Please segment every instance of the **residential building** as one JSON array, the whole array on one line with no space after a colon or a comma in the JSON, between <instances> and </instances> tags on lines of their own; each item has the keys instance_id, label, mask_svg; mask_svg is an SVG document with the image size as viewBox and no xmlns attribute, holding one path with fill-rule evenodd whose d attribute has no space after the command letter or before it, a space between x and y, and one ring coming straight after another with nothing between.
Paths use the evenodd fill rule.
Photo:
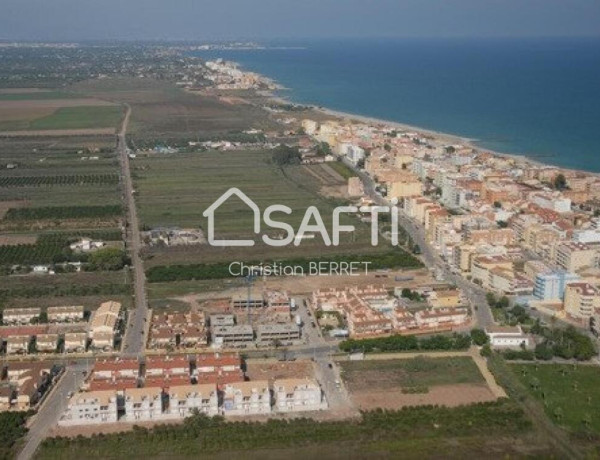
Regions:
<instances>
[{"instance_id":1,"label":"residential building","mask_svg":"<svg viewBox=\"0 0 600 460\"><path fill-rule=\"evenodd\" d=\"M271 324L260 324L256 327L257 339L258 345L267 346L278 344L285 345L291 345L300 340L300 329L296 323L273 323Z\"/></svg>"},{"instance_id":2,"label":"residential building","mask_svg":"<svg viewBox=\"0 0 600 460\"><path fill-rule=\"evenodd\" d=\"M198 384L196 385L187 385L171 386L169 389L169 406L168 413L182 418L192 415L195 411L210 416L218 415L219 411L218 404L218 396L216 384Z\"/></svg>"},{"instance_id":3,"label":"residential building","mask_svg":"<svg viewBox=\"0 0 600 460\"><path fill-rule=\"evenodd\" d=\"M85 352L87 347L87 334L74 332L75 333L65 333L64 338L64 350L66 353L77 352Z\"/></svg>"},{"instance_id":4,"label":"residential building","mask_svg":"<svg viewBox=\"0 0 600 460\"><path fill-rule=\"evenodd\" d=\"M534 285L533 296L540 300L563 300L564 296L565 288L568 283L577 281L580 279L578 275L564 271L549 271L551 272L541 273L536 276Z\"/></svg>"},{"instance_id":5,"label":"residential building","mask_svg":"<svg viewBox=\"0 0 600 460\"><path fill-rule=\"evenodd\" d=\"M57 306L55 307L48 307L47 310L48 322L52 323L61 322L78 322L84 320L84 306Z\"/></svg>"},{"instance_id":6,"label":"residential building","mask_svg":"<svg viewBox=\"0 0 600 460\"><path fill-rule=\"evenodd\" d=\"M36 336L36 348L38 352L56 352L58 344L58 338L59 338L58 334L40 334Z\"/></svg>"},{"instance_id":7,"label":"residential building","mask_svg":"<svg viewBox=\"0 0 600 460\"><path fill-rule=\"evenodd\" d=\"M41 309L36 307L30 308L8 308L3 310L2 314L3 324L30 324L34 320L38 319L41 313Z\"/></svg>"},{"instance_id":8,"label":"residential building","mask_svg":"<svg viewBox=\"0 0 600 460\"><path fill-rule=\"evenodd\" d=\"M81 392L77 393L70 398L66 412L61 418L57 424L65 426L74 425L82 425L102 423L112 423L116 422L118 418L117 393L111 390L97 391Z\"/></svg>"},{"instance_id":9,"label":"residential building","mask_svg":"<svg viewBox=\"0 0 600 460\"><path fill-rule=\"evenodd\" d=\"M268 381L264 380L255 380L257 381L240 382L236 383L226 384L223 391L223 400L222 413L225 415L248 415L267 414L271 412L271 395L269 389Z\"/></svg>"},{"instance_id":10,"label":"residential building","mask_svg":"<svg viewBox=\"0 0 600 460\"><path fill-rule=\"evenodd\" d=\"M155 387L146 387L144 388L133 388L125 390L124 402L125 410L124 420L129 421L149 421L162 418L163 414L163 406L162 389Z\"/></svg>"},{"instance_id":11,"label":"residential building","mask_svg":"<svg viewBox=\"0 0 600 460\"><path fill-rule=\"evenodd\" d=\"M570 283L565 286L564 303L564 307L567 314L577 319L588 319L592 317L595 309L600 309L600 291L595 287L588 283L582 282L573 282L575 283Z\"/></svg>"},{"instance_id":12,"label":"residential building","mask_svg":"<svg viewBox=\"0 0 600 460\"><path fill-rule=\"evenodd\" d=\"M583 269L597 266L598 251L594 248L584 243L568 242L557 244L555 251L554 263L563 269L570 272L577 272Z\"/></svg>"},{"instance_id":13,"label":"residential building","mask_svg":"<svg viewBox=\"0 0 600 460\"><path fill-rule=\"evenodd\" d=\"M312 411L322 410L327 408L327 404L325 400L320 386L316 380L307 378L305 379L278 379L273 382L274 406L274 410L278 412L289 412Z\"/></svg>"},{"instance_id":14,"label":"residential building","mask_svg":"<svg viewBox=\"0 0 600 460\"><path fill-rule=\"evenodd\" d=\"M233 347L246 347L254 342L254 331L251 325L247 324L242 325L211 327L212 341L216 346Z\"/></svg>"}]
</instances>

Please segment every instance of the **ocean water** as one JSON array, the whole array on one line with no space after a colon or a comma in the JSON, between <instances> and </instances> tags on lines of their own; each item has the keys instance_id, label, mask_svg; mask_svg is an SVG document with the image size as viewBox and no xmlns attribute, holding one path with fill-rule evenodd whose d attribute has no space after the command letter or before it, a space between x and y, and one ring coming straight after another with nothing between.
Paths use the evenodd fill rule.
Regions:
<instances>
[{"instance_id":1,"label":"ocean water","mask_svg":"<svg viewBox=\"0 0 600 460\"><path fill-rule=\"evenodd\" d=\"M391 120L473 139L482 147L501 152L525 155L537 160L566 167L600 172L600 39L583 39L423 40L331 40L270 43L273 48L262 50L211 51L194 53L203 58L221 57L239 62L246 69L259 72L274 79L288 89L279 93L295 102L308 103L357 114Z\"/></svg>"}]
</instances>

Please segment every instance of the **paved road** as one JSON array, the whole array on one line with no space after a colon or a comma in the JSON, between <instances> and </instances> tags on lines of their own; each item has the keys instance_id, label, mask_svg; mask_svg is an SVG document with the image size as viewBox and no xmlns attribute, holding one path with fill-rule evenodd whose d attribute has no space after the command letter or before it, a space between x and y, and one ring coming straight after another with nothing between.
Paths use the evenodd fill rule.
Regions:
<instances>
[{"instance_id":1,"label":"paved road","mask_svg":"<svg viewBox=\"0 0 600 460\"><path fill-rule=\"evenodd\" d=\"M130 311L129 319L122 346L123 355L131 357L141 355L145 347L145 327L148 312L143 263L140 256L140 251L142 247L133 186L130 170L130 166L126 141L126 132L131 111L127 105L127 112L117 139L117 150L120 157L123 188L127 210L127 231L130 255L132 261L135 304L135 308Z\"/></svg>"},{"instance_id":2,"label":"paved road","mask_svg":"<svg viewBox=\"0 0 600 460\"><path fill-rule=\"evenodd\" d=\"M36 415L32 420L29 427L29 431L25 438L25 443L21 451L17 457L17 460L28 460L32 458L39 445L46 435L49 429L56 425L61 415L63 414L67 407L69 393L78 391L82 384L84 379L83 371L88 370L88 366L85 362L81 362L74 365L67 366L64 374L42 404Z\"/></svg>"},{"instance_id":3,"label":"paved road","mask_svg":"<svg viewBox=\"0 0 600 460\"><path fill-rule=\"evenodd\" d=\"M407 232L410 236L413 242L421 248L421 258L425 265L430 269L436 270L447 282L453 283L462 291L469 301L474 313L475 318L479 327L483 328L494 324L493 315L485 299L486 291L480 287L459 275L452 273L449 266L438 254L435 249L426 240L424 228L412 220L401 210L399 214L399 223ZM389 206L390 202L377 193L375 189L376 184L369 175L357 169L351 163L346 162L358 175L363 183L364 189L367 195L378 205Z\"/></svg>"}]
</instances>

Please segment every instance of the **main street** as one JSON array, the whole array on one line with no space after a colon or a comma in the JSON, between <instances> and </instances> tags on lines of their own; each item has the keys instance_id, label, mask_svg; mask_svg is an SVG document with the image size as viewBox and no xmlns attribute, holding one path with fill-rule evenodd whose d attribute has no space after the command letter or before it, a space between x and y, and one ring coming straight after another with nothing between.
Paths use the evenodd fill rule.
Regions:
<instances>
[{"instance_id":1,"label":"main street","mask_svg":"<svg viewBox=\"0 0 600 460\"><path fill-rule=\"evenodd\" d=\"M420 247L421 251L421 258L424 264L430 269L435 271L447 281L456 285L468 299L478 326L482 328L495 324L491 310L486 301L486 291L479 286L452 272L447 262L442 259L431 245L426 239L424 228L410 219L401 209L399 215L399 225L403 227L414 243ZM350 163L345 160L345 164L354 170L362 182L366 194L372 199L375 204L383 206L389 206L392 204L380 195L376 190L376 185L372 178L363 171L359 170Z\"/></svg>"},{"instance_id":2,"label":"main street","mask_svg":"<svg viewBox=\"0 0 600 460\"><path fill-rule=\"evenodd\" d=\"M85 377L84 372L89 371L89 364L88 360L83 360L75 364L67 366L63 374L55 387L51 388L50 392L42 403L36 414L29 422L28 426L29 430L24 440L24 444L22 449L18 455L16 460L27 460L31 459L50 428L54 427L57 423L67 407L69 396L80 388L83 383Z\"/></svg>"},{"instance_id":3,"label":"main street","mask_svg":"<svg viewBox=\"0 0 600 460\"><path fill-rule=\"evenodd\" d=\"M145 347L145 332L148 312L144 270L140 252L142 247L133 186L126 140L126 132L131 112L130 106L126 106L127 111L119 133L117 137L117 151L120 158L123 189L127 211L127 237L133 272L133 281L135 308L130 311L128 325L123 340L122 351L124 356L137 356L142 354Z\"/></svg>"}]
</instances>

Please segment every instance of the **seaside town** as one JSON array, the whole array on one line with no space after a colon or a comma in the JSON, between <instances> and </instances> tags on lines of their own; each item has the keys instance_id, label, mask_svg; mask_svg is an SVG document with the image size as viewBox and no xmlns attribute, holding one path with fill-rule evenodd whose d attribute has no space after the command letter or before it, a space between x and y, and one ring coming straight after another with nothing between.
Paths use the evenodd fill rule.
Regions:
<instances>
[{"instance_id":1,"label":"seaside town","mask_svg":"<svg viewBox=\"0 0 600 460\"><path fill-rule=\"evenodd\" d=\"M600 175L546 165L523 156L495 153L456 136L296 103L280 98L282 88L277 82L226 59L203 60L185 53L204 50L259 49L254 43L228 45L137 46L97 51L112 58L86 68L82 89L118 107L118 127L95 131L43 129L29 139L19 130L0 131L0 142L23 142L22 152L41 156L3 164L0 230L3 276L0 335L0 415L24 417L23 449L28 459L35 453L121 434L176 433L196 424L211 433L250 426L322 427L359 426L384 414L396 428L420 409L435 421L441 410L465 411L464 421L479 407L489 415L504 411L529 427L528 404L539 404L557 424L568 407L539 380L597 368L600 327ZM210 248L210 225L199 219L205 205L238 179L263 201L284 197L304 209L311 204L357 206L347 217L366 234L372 230L373 207L397 208L399 230L379 215L381 249L369 247L357 232L337 253L321 245L314 233L303 237L300 249L279 258L302 267L312 258L321 262L330 258L337 266L363 258L376 266L359 274L270 276L264 268L269 248ZM48 199L56 188L98 187L74 207ZM55 161L86 172L49 180L36 171ZM576 384L570 386L585 407L585 434L595 422L594 403ZM161 116L136 119L136 112L151 111L136 99L153 92ZM182 125L212 123L216 113L223 124L208 133ZM229 262L246 260L252 271L233 275ZM149 86L120 102L132 83ZM61 60L79 45L56 45ZM235 221L226 235L246 236ZM245 110L245 119L230 130L236 112ZM244 214L238 205L227 211L241 222ZM91 135L93 147L72 148ZM139 127L146 123L167 123L145 132ZM547 377L537 367L561 368ZM28 47L4 46L17 55ZM29 70L16 71L18 85ZM61 75L70 85L80 77ZM69 92L64 105L81 95ZM127 81L114 83L112 73ZM37 169L30 177L20 171ZM55 138L69 147L56 147Z\"/></svg>"}]
</instances>

